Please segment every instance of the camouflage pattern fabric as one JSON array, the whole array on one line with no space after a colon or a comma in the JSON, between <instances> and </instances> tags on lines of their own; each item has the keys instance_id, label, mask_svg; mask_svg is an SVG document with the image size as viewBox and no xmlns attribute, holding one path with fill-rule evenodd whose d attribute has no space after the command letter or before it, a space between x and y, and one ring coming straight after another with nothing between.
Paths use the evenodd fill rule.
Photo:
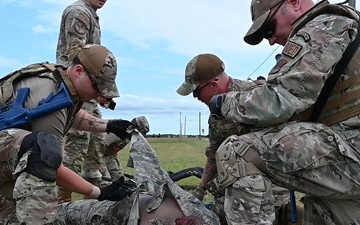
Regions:
<instances>
[{"instance_id":1,"label":"camouflage pattern fabric","mask_svg":"<svg viewBox=\"0 0 360 225\"><path fill-rule=\"evenodd\" d=\"M151 147L143 136L134 130L131 140L131 148L130 153L134 161L135 169L135 179L139 187L144 186L148 186L151 191L145 194L155 196L146 209L149 211L155 210L161 202L166 190L168 190L173 195L185 216L193 216L202 220L211 225L218 225L219 221L216 215L204 207L200 201L174 183L160 165L155 152ZM140 194L138 189L131 197L118 202L87 200L77 201L70 203L66 203L60 204L57 211L55 224L61 225L70 224L117 224L138 225L138 221L140 217L138 205L138 199ZM168 225L168 222L160 218L150 222L151 224Z\"/></svg>"},{"instance_id":2,"label":"camouflage pattern fabric","mask_svg":"<svg viewBox=\"0 0 360 225\"><path fill-rule=\"evenodd\" d=\"M228 137L232 135L239 135L247 133L252 130L242 124L234 121L228 120L224 118L220 119L216 119L210 116L208 121L209 125L209 144L206 150L206 156L211 159L215 159L215 153L223 141ZM230 77L229 86L228 91L244 91L253 89L253 88L262 86L264 83L264 81L244 81L236 79ZM289 191L286 189L278 187L273 185L274 189L273 193L275 197L275 205L276 209L280 209L280 207L287 204L289 200ZM213 210L220 216L226 215L223 211L224 206L223 204L224 200L220 199L216 199L213 203Z\"/></svg>"},{"instance_id":3,"label":"camouflage pattern fabric","mask_svg":"<svg viewBox=\"0 0 360 225\"><path fill-rule=\"evenodd\" d=\"M79 0L66 7L67 8L63 11L58 42L56 56L56 60L57 64L61 64L65 66L69 66L71 61L74 57L80 50L85 44L100 44L101 34L99 22L99 18L95 10L84 0Z\"/></svg>"},{"instance_id":4,"label":"camouflage pattern fabric","mask_svg":"<svg viewBox=\"0 0 360 225\"><path fill-rule=\"evenodd\" d=\"M149 193L154 195L154 200L148 205L147 210L150 212L158 207L161 202L166 190L168 189L174 197L185 216L192 216L203 220L207 224L212 225L218 225L219 223L218 217L213 213L204 207L200 201L196 197L180 188L176 183L172 181L167 172L163 170L158 160L155 152L144 137L139 133L133 133L130 146L130 154L133 159L136 176L134 178L138 184L146 184L147 187L151 187ZM132 214L131 213L128 225L136 225L137 223L133 219L137 217Z\"/></svg>"},{"instance_id":5,"label":"camouflage pattern fabric","mask_svg":"<svg viewBox=\"0 0 360 225\"><path fill-rule=\"evenodd\" d=\"M42 224L51 223L54 219L54 214L57 204L57 190L55 182L50 182L39 179L25 172L24 171L27 165L28 157L33 150L29 148L19 160L18 155L21 144L25 136L31 133L31 129L26 125L23 129L7 129L0 131L0 170L0 223L15 224L25 223L30 224ZM51 79L39 77L42 76L47 76L48 72L24 79L19 79L14 85L14 92L11 100L15 100L17 90L22 87L28 87L30 90L30 94L25 104L25 108L35 108L40 100L52 93L56 93L58 89L56 83ZM70 118L76 113L80 103L75 102L75 106L52 113L46 116L32 121L31 127L34 131L44 130L57 136L60 145L62 144L63 136L68 126L70 126ZM71 92L75 90L73 85L70 80L67 86Z\"/></svg>"},{"instance_id":6,"label":"camouflage pattern fabric","mask_svg":"<svg viewBox=\"0 0 360 225\"><path fill-rule=\"evenodd\" d=\"M5 144L0 147L0 152L7 152L7 161L0 160L0 224L9 224L13 225L22 223L31 224L40 224L51 223L54 218L57 205L57 191L55 182L51 182L40 179L26 172L23 172L27 165L28 157L32 151L28 151L18 160L18 154L21 142L23 137L30 133L30 132L19 129L7 129L9 130L0 131L0 142Z\"/></svg>"},{"instance_id":7,"label":"camouflage pattern fabric","mask_svg":"<svg viewBox=\"0 0 360 225\"><path fill-rule=\"evenodd\" d=\"M117 155L116 153L113 155L104 155L103 159L103 163L100 169L103 171L100 171L104 177L110 177L115 180L119 179L120 177L124 175L123 169L120 164L119 160L117 159Z\"/></svg>"},{"instance_id":8,"label":"camouflage pattern fabric","mask_svg":"<svg viewBox=\"0 0 360 225\"><path fill-rule=\"evenodd\" d=\"M112 178L116 180L123 176L123 170L117 158L117 153L125 147L130 141L129 139L122 140L115 135L111 133L105 134L104 139L106 146L106 150L104 154L103 161L100 171L102 175L108 177L107 174L109 174ZM131 122L137 125L137 130L144 135L148 133L150 129L149 127L149 123L145 116L140 116L140 117L133 118ZM129 156L128 163L127 167L129 165L129 161L132 162L131 156Z\"/></svg>"},{"instance_id":9,"label":"camouflage pattern fabric","mask_svg":"<svg viewBox=\"0 0 360 225\"><path fill-rule=\"evenodd\" d=\"M313 20L305 24L290 38L283 51L282 56L270 73L266 85L246 91L228 93L221 109L223 114L226 119L258 127L260 131L244 135L231 137L224 142L238 158L235 162L217 162L223 166L238 164L245 165L244 159L236 151L239 142L246 143L250 150L256 151L266 165L266 175L257 174L245 175L237 178L228 193L233 193L237 190L237 196L228 199L229 210L236 205L246 217L238 218L233 218L235 225L244 221L267 224L271 224L273 220L273 210L270 206L272 199L264 194L272 192L270 186L266 185L271 181L277 185L301 192L306 194L304 211L303 224L360 224L360 200L359 196L360 188L359 182L360 162L359 115L328 127L322 123L288 122L291 117L297 113L303 112L314 104L326 80L332 73L335 66L341 58L344 51L357 34L357 24L354 20L334 14L317 15ZM358 49L347 68L346 73L342 76L341 80L356 76L360 68L359 60L360 56ZM336 93L338 97L359 87L357 80L351 88L346 89L340 93ZM345 108L355 104L359 104L359 98L349 103L340 106ZM291 44L294 51L290 52L288 48ZM336 95L331 97L337 99Z\"/></svg>"}]
</instances>

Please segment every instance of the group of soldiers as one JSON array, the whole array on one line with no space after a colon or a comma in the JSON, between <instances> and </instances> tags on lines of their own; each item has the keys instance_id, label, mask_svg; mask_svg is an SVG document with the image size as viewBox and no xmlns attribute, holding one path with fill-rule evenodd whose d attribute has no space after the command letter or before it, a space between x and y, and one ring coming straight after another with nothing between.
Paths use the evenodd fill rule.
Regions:
<instances>
[{"instance_id":1,"label":"group of soldiers","mask_svg":"<svg viewBox=\"0 0 360 225\"><path fill-rule=\"evenodd\" d=\"M193 194L187 193L174 183L162 169L153 150L141 133L146 134L150 129L145 117L138 117L130 121L122 119L102 119L96 104L107 106L115 104L113 98L120 97L116 83L117 66L116 59L110 50L100 44L100 27L96 11L105 4L106 0L79 0L65 8L62 18L57 55L57 64L39 63L33 64L11 73L0 80L0 104L6 106L11 106L21 88L30 88L30 94L23 107L33 110L44 97L57 92L64 84L73 104L35 119L30 123L0 131L0 224L157 224L170 225L209 224L213 225L264 224L289 224L289 218L283 215L288 208L289 190L304 193L300 224L360 224L360 128L360 99L358 95L360 87L359 13L344 3L332 4L324 0L316 4L311 0L252 0L250 9L253 23L244 37L246 43L256 45L266 38L270 45L277 44L284 46L280 57L266 79L243 81L229 76L225 71L225 63L214 54L199 54L190 60L185 69L185 81L176 91L183 96L191 94L209 107L209 144L205 151L206 161L201 181ZM129 142L135 169L135 182L124 178L117 160L117 152ZM115 165L106 176L114 176L114 181L103 186L99 185L101 159L105 156ZM70 192L82 193L88 199L77 202L58 204L58 186L61 201L68 201ZM215 197L211 212L205 208L201 202L207 191ZM78 137L65 136L70 127L75 129L72 133L83 137L85 144L79 147ZM140 186L148 187L148 193L140 193ZM97 144L87 144L89 140L99 140ZM98 149L87 150L93 145ZM89 139L90 134L98 137ZM79 175L81 168L84 179Z\"/></svg>"}]
</instances>

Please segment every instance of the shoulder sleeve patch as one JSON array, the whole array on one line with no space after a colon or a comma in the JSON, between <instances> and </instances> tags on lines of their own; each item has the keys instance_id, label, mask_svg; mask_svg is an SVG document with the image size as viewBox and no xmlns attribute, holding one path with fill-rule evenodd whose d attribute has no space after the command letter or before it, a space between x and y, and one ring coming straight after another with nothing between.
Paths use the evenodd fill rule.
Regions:
<instances>
[{"instance_id":1,"label":"shoulder sleeve patch","mask_svg":"<svg viewBox=\"0 0 360 225\"><path fill-rule=\"evenodd\" d=\"M310 35L306 32L302 31L298 31L300 32L297 32L296 36L299 36L303 38L305 42L308 42L310 39Z\"/></svg>"},{"instance_id":2,"label":"shoulder sleeve patch","mask_svg":"<svg viewBox=\"0 0 360 225\"><path fill-rule=\"evenodd\" d=\"M293 58L299 53L302 48L302 46L296 43L289 41L288 41L285 46L282 52L282 54L283 54L291 58Z\"/></svg>"},{"instance_id":3,"label":"shoulder sleeve patch","mask_svg":"<svg viewBox=\"0 0 360 225\"><path fill-rule=\"evenodd\" d=\"M85 34L87 29L84 24L80 21L76 21L74 24L74 29L78 34L83 35Z\"/></svg>"}]
</instances>

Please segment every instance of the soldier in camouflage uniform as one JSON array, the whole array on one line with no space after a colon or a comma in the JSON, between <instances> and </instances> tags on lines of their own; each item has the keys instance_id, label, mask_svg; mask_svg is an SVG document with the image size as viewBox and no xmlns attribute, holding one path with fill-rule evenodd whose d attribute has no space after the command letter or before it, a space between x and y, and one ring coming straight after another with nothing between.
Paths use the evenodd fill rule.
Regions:
<instances>
[{"instance_id":1,"label":"soldier in camouflage uniform","mask_svg":"<svg viewBox=\"0 0 360 225\"><path fill-rule=\"evenodd\" d=\"M120 139L115 135L111 133L107 134L105 134L104 139L106 146L106 150L104 154L103 161L104 159L104 167L102 171L103 176L107 176L107 174L114 180L118 180L120 177L124 175L120 164L117 158L117 153L125 147L130 141L130 139L126 139L124 140ZM137 126L137 130L143 135L145 136L149 131L149 124L145 116L141 116L133 119L131 122Z\"/></svg>"},{"instance_id":2,"label":"soldier in camouflage uniform","mask_svg":"<svg viewBox=\"0 0 360 225\"><path fill-rule=\"evenodd\" d=\"M23 106L27 109L33 109L37 107L39 102L51 94L57 93L60 88L64 85L71 99L72 106L48 113L31 121L31 124L25 124L16 128L3 129L0 133L0 184L0 224L52 224L57 206L57 191L56 184L75 192L100 200L120 200L128 195L129 191L123 187L121 182L116 182L104 187L97 187L88 182L62 164L62 152L64 148L64 136L71 126L80 130L103 132L112 132L122 139L129 138L128 128L133 125L130 121L122 120L106 120L97 118L80 109L82 104L83 100L97 99L100 103L106 104L111 98L119 96L115 81L117 69L116 59L108 49L100 45L86 45L74 58L72 64L66 70L63 66L46 63L36 63L23 68L12 73L0 80L0 105L5 106L14 102L20 88L29 88L29 94Z\"/></svg>"},{"instance_id":3,"label":"soldier in camouflage uniform","mask_svg":"<svg viewBox=\"0 0 360 225\"><path fill-rule=\"evenodd\" d=\"M143 136L135 130L132 134L130 146L130 154L133 159L135 171L134 178L138 187L137 191L133 195L118 202L97 202L93 200L82 200L60 204L57 209L55 225L82 224L95 224L110 225L114 224L123 225L138 225L142 224L157 225L192 225L196 224L201 225L219 225L218 217L204 206L197 198L185 191L172 181L167 172L162 169L155 152ZM139 193L139 186L147 186L149 191L146 193ZM187 219L189 223L179 223L183 221Z\"/></svg>"},{"instance_id":4,"label":"soldier in camouflage uniform","mask_svg":"<svg viewBox=\"0 0 360 225\"><path fill-rule=\"evenodd\" d=\"M234 224L271 224L274 220L274 210L271 206L273 202L271 183L294 190L305 193L303 224L360 224L360 120L359 116L360 106L359 89L360 53L359 48L350 45L359 34L357 29L359 18L353 9L343 4L330 4L325 0L315 5L311 0L294 1L286 0L253 0L251 4L252 25L244 38L245 42L254 45L260 43L265 37L271 45L276 43L284 46L281 57L269 74L266 84L250 90L217 95L210 100L209 107L213 116L218 118L222 117L258 128L258 131L238 136L231 136L223 142L216 154L219 177L217 181L220 191L225 189L226 214ZM349 45L356 50L345 70L340 72L334 88L330 87L326 81L335 76L334 71ZM325 106L319 108L318 95L326 92L330 94L330 98L323 100Z\"/></svg>"},{"instance_id":5,"label":"soldier in camouflage uniform","mask_svg":"<svg viewBox=\"0 0 360 225\"><path fill-rule=\"evenodd\" d=\"M192 93L194 97L208 105L211 98L215 95L232 91L243 91L262 86L264 84L264 80L246 81L235 79L227 75L225 71L225 66L222 60L213 54L199 54L189 61L186 67L185 76L185 81L177 90L178 94L183 95L188 95ZM209 117L209 145L206 149L205 154L207 158L202 178L199 185L193 194L201 200L203 199L207 189L213 190L209 185L211 181L217 176L217 171L215 157L215 153L223 141L228 137L234 134L239 135L251 132L251 127L247 127L240 123L225 119L216 119L212 117ZM225 214L223 210L224 206L224 193L211 192L215 196L215 201L213 205L213 210L219 215L222 220L222 224L226 224ZM289 199L289 190L274 186L276 203L275 206L279 209L284 204L288 203ZM285 221L280 221L277 223L281 224Z\"/></svg>"},{"instance_id":6,"label":"soldier in camouflage uniform","mask_svg":"<svg viewBox=\"0 0 360 225\"><path fill-rule=\"evenodd\" d=\"M65 8L62 15L56 55L57 63L68 67L75 54L86 44L100 44L101 34L99 22L99 18L96 12L98 9L102 8L106 1L100 0L78 0ZM82 176L87 180L95 185L99 184L101 175L99 169L105 146L102 133L94 133L70 129L66 137L66 142L63 160L64 165L80 175L82 170ZM101 118L101 114L97 102L93 100L84 103L82 109L88 112L97 118ZM59 187L59 202L71 201L71 192Z\"/></svg>"}]
</instances>

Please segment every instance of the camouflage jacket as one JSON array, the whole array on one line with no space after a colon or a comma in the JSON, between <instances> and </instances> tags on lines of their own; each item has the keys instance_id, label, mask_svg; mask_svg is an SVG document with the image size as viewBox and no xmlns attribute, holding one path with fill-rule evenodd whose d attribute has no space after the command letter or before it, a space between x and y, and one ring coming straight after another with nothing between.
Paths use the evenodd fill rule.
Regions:
<instances>
[{"instance_id":1,"label":"camouflage jacket","mask_svg":"<svg viewBox=\"0 0 360 225\"><path fill-rule=\"evenodd\" d=\"M100 28L99 22L99 18L95 10L84 0L78 0L72 4L67 7L63 12L60 27L60 31L59 35L57 48L56 59L57 64L60 64L65 66L69 66L69 63L77 53L81 49L83 45L88 44L100 44L101 33Z\"/></svg>"},{"instance_id":2,"label":"camouflage jacket","mask_svg":"<svg viewBox=\"0 0 360 225\"><path fill-rule=\"evenodd\" d=\"M244 127L244 124L237 122L225 119L226 118L219 119L215 119L210 115L208 120L209 128L209 144L206 150L206 156L211 159L215 159L215 153L223 141L228 137L233 134L240 135L249 132L249 128ZM262 85L263 81L244 81L236 79L230 77L229 86L228 91L243 91L248 90L252 88L257 87Z\"/></svg>"},{"instance_id":3,"label":"camouflage jacket","mask_svg":"<svg viewBox=\"0 0 360 225\"><path fill-rule=\"evenodd\" d=\"M293 23L293 31L282 52L282 56L270 72L266 85L256 87L250 90L233 92L228 93L221 109L223 115L227 119L254 126L268 127L285 123L290 120L296 115L310 108L316 101L322 89L327 78L331 76L336 65L342 57L344 52L351 42L356 38L358 22L353 10L341 5L331 5L326 1L322 1ZM360 88L358 78L360 53L358 49L340 79L328 101L334 104L332 108L325 108L320 116L320 121L326 117L339 111L349 109L353 106L359 106L360 98L358 97L345 101L344 96L355 94ZM356 116L342 121L333 125L341 129L342 125L358 127L360 125Z\"/></svg>"}]
</instances>

